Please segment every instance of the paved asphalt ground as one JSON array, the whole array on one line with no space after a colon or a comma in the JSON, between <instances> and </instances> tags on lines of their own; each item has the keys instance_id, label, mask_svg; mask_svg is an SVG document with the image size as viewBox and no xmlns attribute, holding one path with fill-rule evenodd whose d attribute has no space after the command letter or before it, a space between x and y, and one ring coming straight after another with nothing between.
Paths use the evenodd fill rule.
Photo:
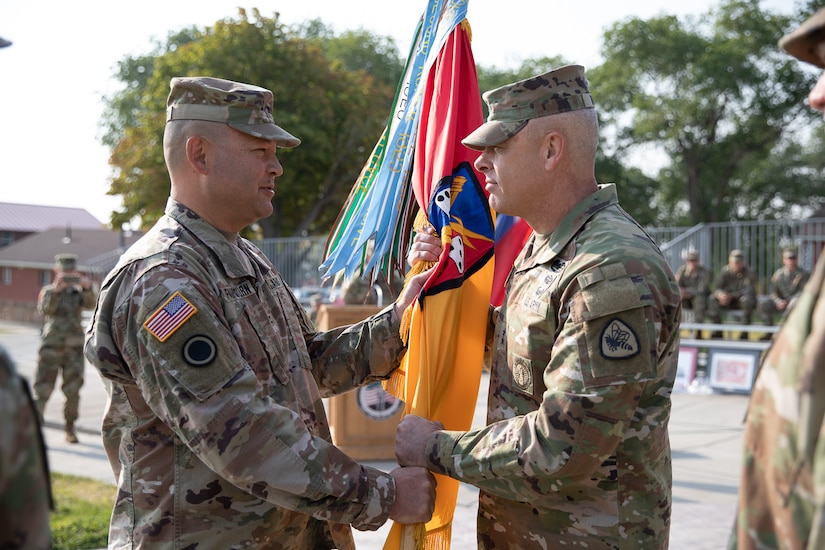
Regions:
<instances>
[{"instance_id":1,"label":"paved asphalt ground","mask_svg":"<svg viewBox=\"0 0 825 550\"><path fill-rule=\"evenodd\" d=\"M734 516L738 489L741 451L742 423L748 400L746 395L724 394L697 395L690 393L674 393L670 429L673 457L673 514L670 548L674 550L724 550ZM53 471L90 477L114 484L112 473L103 449L100 437L100 424L107 397L102 381L94 368L87 364L86 381L81 391L81 409L78 423L80 444L71 445L64 442L62 413L63 395L57 387L48 404L45 414L45 433L50 465ZM39 327L0 321L0 342L9 352L21 373L31 381L34 373L39 337ZM477 490L463 484L459 492L454 522L452 548L459 549L475 548L475 521ZM355 532L357 546L361 549L378 550L382 548L389 525L375 532ZM487 377L483 381L476 410L475 423L483 422ZM396 466L391 461L375 461L368 464L387 470Z\"/></svg>"}]
</instances>

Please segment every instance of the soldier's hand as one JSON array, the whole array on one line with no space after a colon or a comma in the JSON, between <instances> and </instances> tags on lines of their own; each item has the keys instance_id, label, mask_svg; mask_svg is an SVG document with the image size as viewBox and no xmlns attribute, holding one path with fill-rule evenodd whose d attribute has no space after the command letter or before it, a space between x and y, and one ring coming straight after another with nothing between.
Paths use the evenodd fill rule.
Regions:
<instances>
[{"instance_id":1,"label":"soldier's hand","mask_svg":"<svg viewBox=\"0 0 825 550\"><path fill-rule=\"evenodd\" d=\"M440 256L442 249L441 241L433 232L432 228L428 228L427 232L420 232L415 235L413 242L407 256L407 262L412 268L418 261L437 262Z\"/></svg>"},{"instance_id":2,"label":"soldier's hand","mask_svg":"<svg viewBox=\"0 0 825 550\"><path fill-rule=\"evenodd\" d=\"M415 415L406 415L398 424L396 432L395 452L398 463L402 466L426 466L426 443L433 432L444 429L443 423L431 421Z\"/></svg>"},{"instance_id":3,"label":"soldier's hand","mask_svg":"<svg viewBox=\"0 0 825 550\"><path fill-rule=\"evenodd\" d=\"M404 311L418 296L431 271L429 270L411 277L411 278L406 283L404 288L396 301L394 305L397 314L400 319Z\"/></svg>"},{"instance_id":4,"label":"soldier's hand","mask_svg":"<svg viewBox=\"0 0 825 550\"><path fill-rule=\"evenodd\" d=\"M434 511L436 479L427 469L420 467L403 467L392 470L389 474L395 479L396 489L396 498L390 513L390 518L399 523L405 524L422 523L430 520Z\"/></svg>"},{"instance_id":5,"label":"soldier's hand","mask_svg":"<svg viewBox=\"0 0 825 550\"><path fill-rule=\"evenodd\" d=\"M718 300L721 306L728 306L731 301L731 295L725 292L720 292L718 296Z\"/></svg>"}]
</instances>

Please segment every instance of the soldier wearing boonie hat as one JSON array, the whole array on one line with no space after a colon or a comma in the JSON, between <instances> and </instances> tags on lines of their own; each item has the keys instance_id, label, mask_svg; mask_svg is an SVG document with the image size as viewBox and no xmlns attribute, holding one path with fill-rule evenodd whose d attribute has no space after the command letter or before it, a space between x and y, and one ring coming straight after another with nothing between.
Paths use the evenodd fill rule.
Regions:
<instances>
[{"instance_id":1,"label":"soldier wearing boonie hat","mask_svg":"<svg viewBox=\"0 0 825 550\"><path fill-rule=\"evenodd\" d=\"M290 148L299 146L300 140L276 124L273 118L273 92L261 87L212 77L176 77L171 80L171 89L167 102L167 122L183 120L197 120L224 123L239 131L258 138L277 141L279 146Z\"/></svg>"},{"instance_id":2,"label":"soldier wearing boonie hat","mask_svg":"<svg viewBox=\"0 0 825 550\"><path fill-rule=\"evenodd\" d=\"M531 119L584 109L594 109L594 104L584 72L584 68L579 65L568 65L543 74L500 87L484 93L483 98L488 105L489 113L487 121L461 141L470 149L482 149L488 146L497 145L517 134Z\"/></svg>"},{"instance_id":3,"label":"soldier wearing boonie hat","mask_svg":"<svg viewBox=\"0 0 825 550\"><path fill-rule=\"evenodd\" d=\"M825 492L825 448L822 436L825 425L822 410L825 388L822 361L825 338L825 255L821 255L816 267L783 321L770 346L762 355L750 399L743 434L743 463L740 476L738 506L734 528L727 548L732 550L825 548L825 508L822 503ZM825 7L817 11L797 28L780 39L779 46L792 56L821 69L825 68ZM819 80L808 95L808 103L815 111L825 112L825 74L820 74Z\"/></svg>"}]
</instances>

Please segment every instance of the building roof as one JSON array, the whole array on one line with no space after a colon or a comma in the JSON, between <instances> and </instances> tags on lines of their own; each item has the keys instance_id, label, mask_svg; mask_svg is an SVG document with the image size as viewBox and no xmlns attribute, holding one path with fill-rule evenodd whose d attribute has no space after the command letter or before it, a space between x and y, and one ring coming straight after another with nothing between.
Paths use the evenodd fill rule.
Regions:
<instances>
[{"instance_id":1,"label":"building roof","mask_svg":"<svg viewBox=\"0 0 825 550\"><path fill-rule=\"evenodd\" d=\"M125 233L103 229L69 229L60 227L29 235L12 244L0 249L0 267L10 267L44 269L53 269L56 254L76 254L78 268L85 271L96 268L103 268L107 270L112 267L123 250L137 240L143 234L139 232Z\"/></svg>"},{"instance_id":2,"label":"building roof","mask_svg":"<svg viewBox=\"0 0 825 550\"><path fill-rule=\"evenodd\" d=\"M74 229L101 229L104 225L85 209L79 208L22 204L0 202L0 231L21 232L29 233L40 232L57 227L63 228L70 227Z\"/></svg>"}]
</instances>

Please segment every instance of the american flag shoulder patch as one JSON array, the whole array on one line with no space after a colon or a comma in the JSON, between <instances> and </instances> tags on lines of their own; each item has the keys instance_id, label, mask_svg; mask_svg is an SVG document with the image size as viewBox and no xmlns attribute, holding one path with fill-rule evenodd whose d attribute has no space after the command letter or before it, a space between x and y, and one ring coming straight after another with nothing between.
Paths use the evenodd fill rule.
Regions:
<instances>
[{"instance_id":1,"label":"american flag shoulder patch","mask_svg":"<svg viewBox=\"0 0 825 550\"><path fill-rule=\"evenodd\" d=\"M156 311L147 319L143 326L151 334L161 342L165 341L193 315L198 311L196 307L183 296L180 292L176 292Z\"/></svg>"}]
</instances>

